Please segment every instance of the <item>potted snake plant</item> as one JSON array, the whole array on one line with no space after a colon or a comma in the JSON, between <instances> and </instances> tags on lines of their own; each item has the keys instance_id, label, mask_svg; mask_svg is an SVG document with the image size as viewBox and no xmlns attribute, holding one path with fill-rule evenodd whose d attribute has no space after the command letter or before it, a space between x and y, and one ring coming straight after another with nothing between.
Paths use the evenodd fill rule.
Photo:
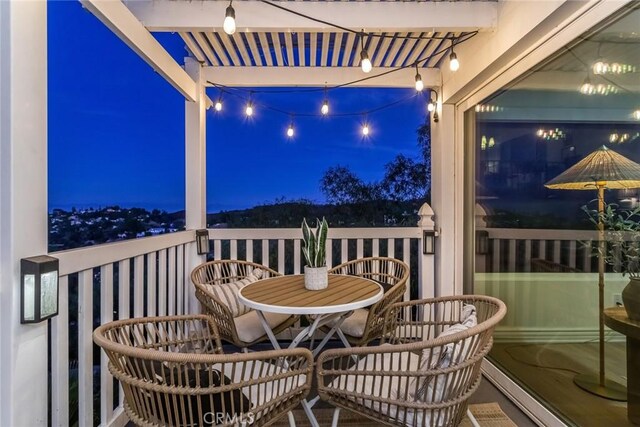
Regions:
<instances>
[{"instance_id":1,"label":"potted snake plant","mask_svg":"<svg viewBox=\"0 0 640 427\"><path fill-rule=\"evenodd\" d=\"M322 220L317 219L317 227L315 233L310 227L304 218L302 224L303 246L302 248L306 263L304 270L305 287L310 290L320 290L328 287L328 277L326 261L326 244L328 229L328 224L324 216Z\"/></svg>"}]
</instances>

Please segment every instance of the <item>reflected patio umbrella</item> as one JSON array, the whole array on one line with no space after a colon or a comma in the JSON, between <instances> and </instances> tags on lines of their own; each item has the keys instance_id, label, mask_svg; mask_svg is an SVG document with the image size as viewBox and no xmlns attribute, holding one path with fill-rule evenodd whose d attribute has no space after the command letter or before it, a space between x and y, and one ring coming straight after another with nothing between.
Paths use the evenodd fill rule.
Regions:
<instances>
[{"instance_id":1,"label":"reflected patio umbrella","mask_svg":"<svg viewBox=\"0 0 640 427\"><path fill-rule=\"evenodd\" d=\"M619 189L640 188L640 165L608 148L606 146L602 146L562 173L545 184L546 188L565 190L597 190L599 219L598 226L598 242L599 254L598 258L599 316L599 375L587 374L579 374L574 379L574 383L586 391L609 399L623 401L627 400L626 389L621 385L605 378L604 327L604 258L600 255L604 250L605 246L604 235L604 225L600 218L604 210L604 189Z\"/></svg>"}]
</instances>

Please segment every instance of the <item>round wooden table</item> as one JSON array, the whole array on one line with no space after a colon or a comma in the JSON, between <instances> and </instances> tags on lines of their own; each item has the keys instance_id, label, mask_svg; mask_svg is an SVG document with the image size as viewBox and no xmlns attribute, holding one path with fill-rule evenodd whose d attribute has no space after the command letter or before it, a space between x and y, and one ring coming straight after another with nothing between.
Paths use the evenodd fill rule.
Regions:
<instances>
[{"instance_id":1,"label":"round wooden table","mask_svg":"<svg viewBox=\"0 0 640 427\"><path fill-rule=\"evenodd\" d=\"M381 285L372 280L354 276L329 274L328 288L321 290L307 290L304 286L304 275L295 275L281 276L260 280L245 286L239 292L239 300L247 306L256 310L260 320L274 348L280 349L279 343L264 316L264 312L299 315L316 315L312 323L301 331L292 341L289 348L296 348L304 339L311 338L319 327L330 324L331 328L313 351L314 358L333 335L337 334L346 347L351 346L340 329L341 324L355 309L367 307L382 299L384 293ZM309 400L303 400L302 405L313 427L318 427L318 423L311 409L320 397Z\"/></svg>"},{"instance_id":2,"label":"round wooden table","mask_svg":"<svg viewBox=\"0 0 640 427\"><path fill-rule=\"evenodd\" d=\"M604 309L604 323L610 328L625 335L627 343L626 347L627 359L627 409L628 419L634 424L640 424L640 322L632 320L628 318L624 307L613 307Z\"/></svg>"}]
</instances>

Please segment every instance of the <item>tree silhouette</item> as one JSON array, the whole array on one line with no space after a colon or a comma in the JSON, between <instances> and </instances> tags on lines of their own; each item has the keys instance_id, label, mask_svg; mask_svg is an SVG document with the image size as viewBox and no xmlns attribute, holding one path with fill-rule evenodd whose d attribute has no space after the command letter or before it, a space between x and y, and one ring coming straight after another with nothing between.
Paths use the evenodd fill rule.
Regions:
<instances>
[{"instance_id":1,"label":"tree silhouette","mask_svg":"<svg viewBox=\"0 0 640 427\"><path fill-rule=\"evenodd\" d=\"M417 143L420 153L416 160L403 155L398 155L390 162L385 165L385 173L382 180L366 183L347 167L338 165L328 169L322 177L320 187L329 203L336 204L357 204L373 202L382 200L401 201L423 200L427 199L430 191L431 152L430 119L428 115L426 120L417 130Z\"/></svg>"}]
</instances>

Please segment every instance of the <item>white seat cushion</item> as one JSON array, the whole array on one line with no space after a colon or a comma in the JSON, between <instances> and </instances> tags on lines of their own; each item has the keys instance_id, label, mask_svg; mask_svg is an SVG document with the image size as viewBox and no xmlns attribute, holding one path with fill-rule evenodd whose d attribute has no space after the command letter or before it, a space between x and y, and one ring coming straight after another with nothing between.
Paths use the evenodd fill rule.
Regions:
<instances>
[{"instance_id":1,"label":"white seat cushion","mask_svg":"<svg viewBox=\"0 0 640 427\"><path fill-rule=\"evenodd\" d=\"M250 311L251 309L239 301L238 296L239 291L245 286L258 280L262 276L263 272L261 269L255 269L243 279L233 282L218 284L204 284L205 288L218 300L228 307L233 317L240 316Z\"/></svg>"},{"instance_id":2,"label":"white seat cushion","mask_svg":"<svg viewBox=\"0 0 640 427\"><path fill-rule=\"evenodd\" d=\"M280 381L261 383L243 387L242 392L249 400L253 407L259 406L273 399L277 396L287 393L304 384L306 380L306 374L299 374ZM248 361L243 364L224 363L223 374L234 383L260 378L277 374L283 371L283 367L270 363L257 360L255 361ZM221 369L218 367L214 366L215 369Z\"/></svg>"},{"instance_id":3,"label":"white seat cushion","mask_svg":"<svg viewBox=\"0 0 640 427\"><path fill-rule=\"evenodd\" d=\"M239 339L244 342L252 342L259 338L265 334L265 330L259 318L257 311L251 310L249 312L234 318L234 321ZM271 329L273 329L288 319L291 315L274 313L264 312L265 318Z\"/></svg>"},{"instance_id":4,"label":"white seat cushion","mask_svg":"<svg viewBox=\"0 0 640 427\"><path fill-rule=\"evenodd\" d=\"M368 395L395 400L403 400L398 398L399 390L406 390L407 382L413 379L409 376L357 376L342 374L333 380L330 387L351 392L356 391L360 394ZM418 371L420 360L419 355L409 352L393 354L393 365L391 354L375 355L371 354L358 361L357 365L349 369L353 371L375 371L379 372L398 371ZM400 410L394 405L352 397L355 403L362 404L383 414L388 414L391 419L404 419L404 410ZM406 425L429 425L429 419L422 423L423 413L418 411L418 422L414 423L415 412L409 409L406 414ZM390 344L382 344L386 346Z\"/></svg>"},{"instance_id":5,"label":"white seat cushion","mask_svg":"<svg viewBox=\"0 0 640 427\"><path fill-rule=\"evenodd\" d=\"M367 309L356 309L349 317L344 320L340 327L340 330L347 335L354 337L362 337L365 329L367 319L369 312ZM335 326L335 320L326 324L331 327Z\"/></svg>"}]
</instances>

